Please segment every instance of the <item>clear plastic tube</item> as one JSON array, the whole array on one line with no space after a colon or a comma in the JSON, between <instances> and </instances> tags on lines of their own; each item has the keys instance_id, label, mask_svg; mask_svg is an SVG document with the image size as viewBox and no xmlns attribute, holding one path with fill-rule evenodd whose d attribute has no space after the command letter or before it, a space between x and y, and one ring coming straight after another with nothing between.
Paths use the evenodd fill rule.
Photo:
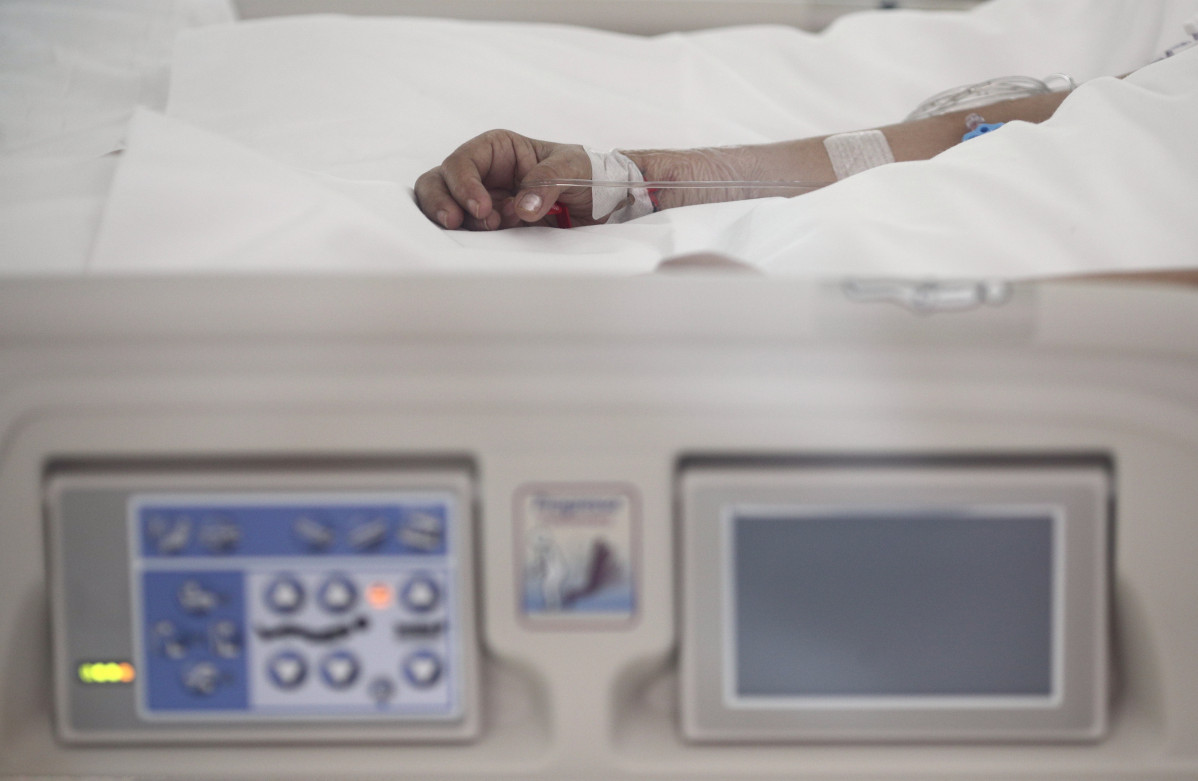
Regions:
<instances>
[{"instance_id":1,"label":"clear plastic tube","mask_svg":"<svg viewBox=\"0 0 1198 781\"><path fill-rule=\"evenodd\" d=\"M633 189L729 189L766 190L781 193L787 192L798 193L809 192L829 185L834 182L766 181L736 180L695 181L649 181L637 182L606 180L560 178L546 180L526 181L521 184L521 189L545 187L591 187Z\"/></svg>"},{"instance_id":2,"label":"clear plastic tube","mask_svg":"<svg viewBox=\"0 0 1198 781\"><path fill-rule=\"evenodd\" d=\"M544 187L574 188L579 187L623 191L615 194L621 204L614 211L604 214L603 208L597 207L592 211L596 220L606 217L608 223L625 221L664 209L682 206L773 197L792 197L827 186L830 182L751 180L664 180L632 181L613 179L568 178L526 180L520 184L520 190ZM569 212L559 203L554 203L549 214L558 215L559 227L572 227ZM640 193L634 198L628 197L634 192ZM598 199L598 193L592 192L592 197ZM677 193L667 198L666 193Z\"/></svg>"},{"instance_id":3,"label":"clear plastic tube","mask_svg":"<svg viewBox=\"0 0 1198 781\"><path fill-rule=\"evenodd\" d=\"M1073 89L1078 85L1071 76L1061 73L1047 75L1043 80L1021 76L1001 77L950 89L936 94L924 101L906 117L906 121L918 120L959 110L977 108L998 102L1053 92L1052 82L1059 81L1067 91Z\"/></svg>"}]
</instances>

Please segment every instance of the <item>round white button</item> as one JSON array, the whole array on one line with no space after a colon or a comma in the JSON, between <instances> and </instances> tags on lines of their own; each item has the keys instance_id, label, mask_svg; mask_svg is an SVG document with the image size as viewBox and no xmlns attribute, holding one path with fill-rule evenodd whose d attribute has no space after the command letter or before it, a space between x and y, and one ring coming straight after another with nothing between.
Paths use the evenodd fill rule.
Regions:
<instances>
[{"instance_id":1,"label":"round white button","mask_svg":"<svg viewBox=\"0 0 1198 781\"><path fill-rule=\"evenodd\" d=\"M419 688L427 688L432 686L440 679L442 671L442 664L439 657L429 651L420 651L411 655L404 661L403 668L404 675L410 683Z\"/></svg>"},{"instance_id":2,"label":"round white button","mask_svg":"<svg viewBox=\"0 0 1198 781\"><path fill-rule=\"evenodd\" d=\"M297 687L304 681L307 671L307 665L303 657L293 651L283 651L272 657L268 664L268 673L273 682L279 687L285 689L292 689Z\"/></svg>"},{"instance_id":3,"label":"round white button","mask_svg":"<svg viewBox=\"0 0 1198 781\"><path fill-rule=\"evenodd\" d=\"M353 607L357 599L357 590L352 581L343 576L332 576L321 587L318 597L320 604L327 610L334 613L342 613Z\"/></svg>"},{"instance_id":4,"label":"round white button","mask_svg":"<svg viewBox=\"0 0 1198 781\"><path fill-rule=\"evenodd\" d=\"M304 599L304 593L302 585L293 577L285 575L279 577L268 586L265 596L266 604L275 611L281 613L292 613L296 611L302 606Z\"/></svg>"},{"instance_id":5,"label":"round white button","mask_svg":"<svg viewBox=\"0 0 1198 781\"><path fill-rule=\"evenodd\" d=\"M418 575L409 580L402 590L402 602L412 611L422 613L430 611L436 607L440 600L440 590L436 582L428 576Z\"/></svg>"},{"instance_id":6,"label":"round white button","mask_svg":"<svg viewBox=\"0 0 1198 781\"><path fill-rule=\"evenodd\" d=\"M322 677L328 685L336 689L345 689L352 685L358 677L360 666L355 656L347 651L340 651L331 654L324 659L321 664Z\"/></svg>"}]
</instances>

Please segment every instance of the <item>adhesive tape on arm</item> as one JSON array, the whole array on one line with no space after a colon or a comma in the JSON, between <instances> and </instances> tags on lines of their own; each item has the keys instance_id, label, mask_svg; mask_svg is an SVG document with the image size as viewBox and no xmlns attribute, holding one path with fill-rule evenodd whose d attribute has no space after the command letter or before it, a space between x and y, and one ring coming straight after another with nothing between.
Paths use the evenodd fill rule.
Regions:
<instances>
[{"instance_id":1,"label":"adhesive tape on arm","mask_svg":"<svg viewBox=\"0 0 1198 781\"><path fill-rule=\"evenodd\" d=\"M643 175L631 159L617 151L600 152L584 147L591 163L592 179L602 181L627 181L631 186L625 189L614 187L592 187L593 218L597 220L607 217L606 224L612 224L627 221L654 212L646 188L636 188L636 184L644 182Z\"/></svg>"},{"instance_id":2,"label":"adhesive tape on arm","mask_svg":"<svg viewBox=\"0 0 1198 781\"><path fill-rule=\"evenodd\" d=\"M823 142L838 181L854 174L895 161L891 150L884 134L879 129L838 134L826 137Z\"/></svg>"}]
</instances>

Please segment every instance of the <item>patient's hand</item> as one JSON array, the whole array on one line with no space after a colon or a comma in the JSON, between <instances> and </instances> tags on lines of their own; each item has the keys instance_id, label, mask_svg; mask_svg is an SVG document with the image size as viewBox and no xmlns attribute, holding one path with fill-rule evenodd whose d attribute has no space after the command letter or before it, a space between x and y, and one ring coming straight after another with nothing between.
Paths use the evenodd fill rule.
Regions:
<instances>
[{"instance_id":1,"label":"patient's hand","mask_svg":"<svg viewBox=\"0 0 1198 781\"><path fill-rule=\"evenodd\" d=\"M491 130L464 143L439 166L423 174L416 182L415 193L420 208L429 219L448 229L492 230L539 223L556 201L568 209L573 224L594 224L590 187L545 187L523 188L522 183L564 178L589 178L591 174L590 160L582 146L561 144L528 138L507 130Z\"/></svg>"}]
</instances>

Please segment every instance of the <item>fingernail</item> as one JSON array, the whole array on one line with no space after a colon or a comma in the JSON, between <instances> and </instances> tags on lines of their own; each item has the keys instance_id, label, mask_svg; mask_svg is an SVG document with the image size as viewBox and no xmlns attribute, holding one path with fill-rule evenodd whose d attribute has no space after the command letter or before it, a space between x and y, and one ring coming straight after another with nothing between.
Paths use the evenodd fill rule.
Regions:
<instances>
[{"instance_id":1,"label":"fingernail","mask_svg":"<svg viewBox=\"0 0 1198 781\"><path fill-rule=\"evenodd\" d=\"M527 193L519 200L519 209L527 213L535 213L539 211L543 202L541 197L535 193Z\"/></svg>"},{"instance_id":2,"label":"fingernail","mask_svg":"<svg viewBox=\"0 0 1198 781\"><path fill-rule=\"evenodd\" d=\"M442 210L437 212L436 216L438 221L444 228L449 229L449 216L447 211Z\"/></svg>"},{"instance_id":3,"label":"fingernail","mask_svg":"<svg viewBox=\"0 0 1198 781\"><path fill-rule=\"evenodd\" d=\"M481 208L479 202L473 199L469 199L467 203L467 207L471 214L476 218L480 218L480 210Z\"/></svg>"}]
</instances>

